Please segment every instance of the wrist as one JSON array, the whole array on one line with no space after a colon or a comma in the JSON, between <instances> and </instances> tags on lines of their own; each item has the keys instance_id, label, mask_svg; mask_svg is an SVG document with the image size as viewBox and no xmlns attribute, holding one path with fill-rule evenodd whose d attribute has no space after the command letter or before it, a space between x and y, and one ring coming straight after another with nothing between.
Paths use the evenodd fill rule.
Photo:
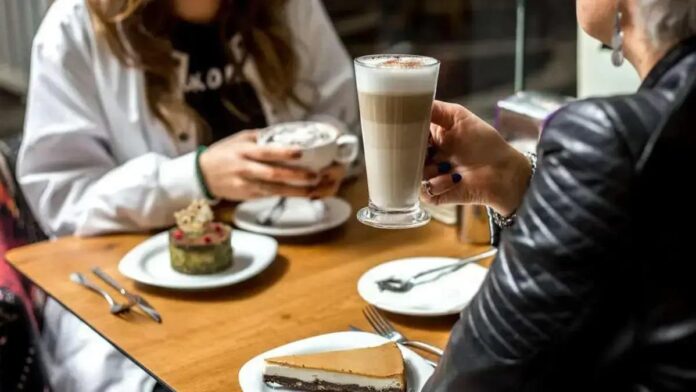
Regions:
<instances>
[{"instance_id":1,"label":"wrist","mask_svg":"<svg viewBox=\"0 0 696 392\"><path fill-rule=\"evenodd\" d=\"M507 158L501 161L496 171L496 184L491 198L490 207L497 211L501 216L505 217L513 215L520 205L528 188L533 170L530 160L523 154L511 147L510 151L507 155Z\"/></svg>"},{"instance_id":2,"label":"wrist","mask_svg":"<svg viewBox=\"0 0 696 392\"><path fill-rule=\"evenodd\" d=\"M208 167L206 157L207 157L206 153L207 147L203 146L199 146L196 152L196 157L195 161L196 167L196 176L200 187L203 193L207 199L211 200L215 200L216 198L210 188L206 175L208 172Z\"/></svg>"}]
</instances>

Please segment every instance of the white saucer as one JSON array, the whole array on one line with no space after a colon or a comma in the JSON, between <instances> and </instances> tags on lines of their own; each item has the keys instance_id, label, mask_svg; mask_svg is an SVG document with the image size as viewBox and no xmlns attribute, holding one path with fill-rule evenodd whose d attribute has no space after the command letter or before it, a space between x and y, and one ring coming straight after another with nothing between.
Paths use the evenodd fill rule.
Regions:
<instances>
[{"instance_id":1,"label":"white saucer","mask_svg":"<svg viewBox=\"0 0 696 392\"><path fill-rule=\"evenodd\" d=\"M277 251L277 241L270 237L234 230L231 239L234 257L233 265L229 269L215 274L205 275L187 275L178 272L171 268L168 246L168 232L159 233L140 244L126 254L119 264L119 271L124 275L141 283L165 288L187 290L208 289L226 286L238 283L248 279L260 273L270 265L275 259Z\"/></svg>"},{"instance_id":2,"label":"white saucer","mask_svg":"<svg viewBox=\"0 0 696 392\"><path fill-rule=\"evenodd\" d=\"M449 258L422 257L396 260L379 265L366 272L359 280L357 286L360 296L369 303L381 309L394 313L415 316L440 316L456 314L462 311L479 289L487 273L487 269L477 264L470 264L460 269L435 281L416 286L406 293L398 293L387 291L380 291L376 283L379 280L392 277L406 279L420 272L458 262L458 259Z\"/></svg>"},{"instance_id":3,"label":"white saucer","mask_svg":"<svg viewBox=\"0 0 696 392\"><path fill-rule=\"evenodd\" d=\"M236 209L234 219L235 225L244 230L279 237L300 236L313 234L329 230L339 226L346 222L352 215L351 206L343 200L335 197L314 201L304 198L288 198L285 209L276 222L271 226L265 226L257 223L257 217L268 212L278 201L278 197L270 197L243 202Z\"/></svg>"},{"instance_id":4,"label":"white saucer","mask_svg":"<svg viewBox=\"0 0 696 392\"><path fill-rule=\"evenodd\" d=\"M243 392L272 392L277 390L267 386L263 381L264 358L279 356L313 353L327 351L350 349L377 346L389 342L389 340L374 334L362 332L338 332L304 339L282 346L261 354L247 362L239 371L239 382ZM421 357L409 349L399 346L405 362L408 392L419 392L435 370Z\"/></svg>"}]
</instances>

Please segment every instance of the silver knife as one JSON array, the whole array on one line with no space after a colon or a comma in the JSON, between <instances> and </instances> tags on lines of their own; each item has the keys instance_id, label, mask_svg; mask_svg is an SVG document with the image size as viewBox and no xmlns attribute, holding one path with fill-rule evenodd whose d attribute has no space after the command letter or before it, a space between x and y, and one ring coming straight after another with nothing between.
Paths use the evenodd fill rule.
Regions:
<instances>
[{"instance_id":1,"label":"silver knife","mask_svg":"<svg viewBox=\"0 0 696 392\"><path fill-rule=\"evenodd\" d=\"M142 296L135 294L129 292L114 279L98 267L93 267L92 272L103 281L124 296L134 301L137 306L151 318L156 322L161 323L162 319L160 315Z\"/></svg>"},{"instance_id":2,"label":"silver knife","mask_svg":"<svg viewBox=\"0 0 696 392\"><path fill-rule=\"evenodd\" d=\"M349 325L349 330L357 332L363 332L375 334L375 335L380 336L379 334L365 331L353 325ZM434 368L437 368L438 364L437 362L428 359L421 356L422 359L428 364Z\"/></svg>"}]
</instances>

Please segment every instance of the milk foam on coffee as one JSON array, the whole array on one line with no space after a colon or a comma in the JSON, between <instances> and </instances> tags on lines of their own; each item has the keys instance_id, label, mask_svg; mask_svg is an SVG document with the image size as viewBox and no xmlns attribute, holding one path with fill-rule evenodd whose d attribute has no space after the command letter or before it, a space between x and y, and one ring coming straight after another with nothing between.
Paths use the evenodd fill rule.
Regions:
<instances>
[{"instance_id":1,"label":"milk foam on coffee","mask_svg":"<svg viewBox=\"0 0 696 392\"><path fill-rule=\"evenodd\" d=\"M401 56L376 55L359 58L360 64L365 65L364 69L356 69L357 86L359 91L368 92L407 93L429 92L432 94L434 90L434 81L437 77L439 67L433 67L438 61L434 59L427 57L399 55Z\"/></svg>"},{"instance_id":2,"label":"milk foam on coffee","mask_svg":"<svg viewBox=\"0 0 696 392\"><path fill-rule=\"evenodd\" d=\"M380 209L389 210L409 209L417 205L429 130L431 108L439 69L437 60L427 57L378 55L359 58L356 62L356 77L359 96L360 109L370 201Z\"/></svg>"},{"instance_id":3,"label":"milk foam on coffee","mask_svg":"<svg viewBox=\"0 0 696 392\"><path fill-rule=\"evenodd\" d=\"M336 135L332 130L327 127L322 127L320 124L308 123L301 126L289 126L279 127L272 132L264 136L263 140L263 144L268 144L286 146L292 146L302 148L310 148L322 145L331 142Z\"/></svg>"}]
</instances>

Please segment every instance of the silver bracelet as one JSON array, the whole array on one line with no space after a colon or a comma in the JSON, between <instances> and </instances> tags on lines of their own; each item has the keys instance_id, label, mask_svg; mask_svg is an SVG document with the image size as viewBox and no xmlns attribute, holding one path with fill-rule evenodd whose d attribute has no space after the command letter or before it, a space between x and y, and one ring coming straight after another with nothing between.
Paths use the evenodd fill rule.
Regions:
<instances>
[{"instance_id":1,"label":"silver bracelet","mask_svg":"<svg viewBox=\"0 0 696 392\"><path fill-rule=\"evenodd\" d=\"M495 225L501 228L509 228L515 223L516 219L516 211L508 216L503 216L492 208L487 206L488 213L490 218ZM537 153L527 152L524 155L526 156L529 162L531 167L531 171L530 182L536 172L537 164Z\"/></svg>"}]
</instances>

